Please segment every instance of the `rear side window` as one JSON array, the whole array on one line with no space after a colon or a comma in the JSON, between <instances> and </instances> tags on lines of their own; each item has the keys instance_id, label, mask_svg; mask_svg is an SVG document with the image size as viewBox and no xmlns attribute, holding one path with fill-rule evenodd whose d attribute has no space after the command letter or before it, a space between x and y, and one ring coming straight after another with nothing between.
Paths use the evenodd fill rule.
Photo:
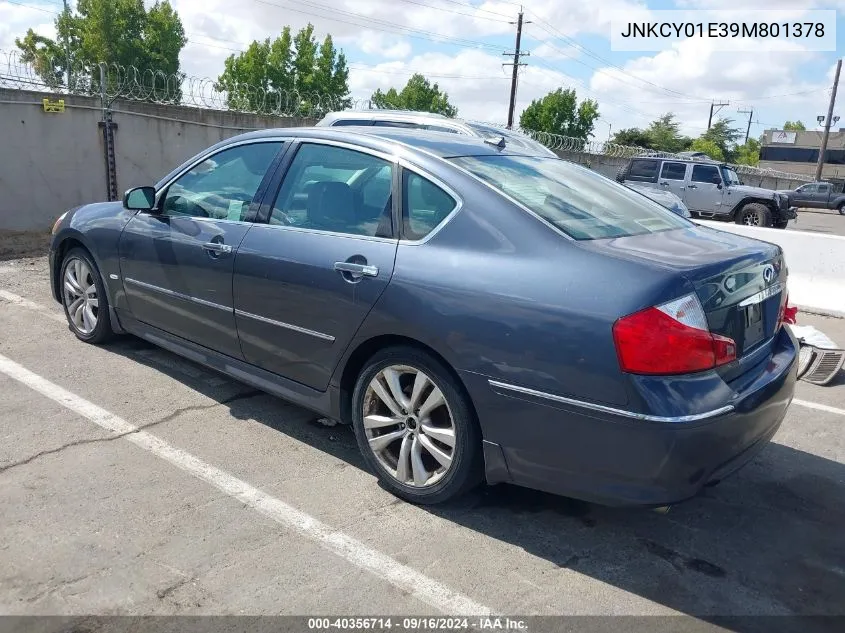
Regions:
<instances>
[{"instance_id":1,"label":"rear side window","mask_svg":"<svg viewBox=\"0 0 845 633\"><path fill-rule=\"evenodd\" d=\"M441 188L427 179L411 171L403 170L403 195L402 214L403 232L405 239L416 240L422 239L437 227L455 208L457 203L451 196Z\"/></svg>"},{"instance_id":2,"label":"rear side window","mask_svg":"<svg viewBox=\"0 0 845 633\"><path fill-rule=\"evenodd\" d=\"M719 178L719 171L716 166L704 165L694 165L692 172L691 181L694 182L707 183L714 184L714 178Z\"/></svg>"},{"instance_id":3,"label":"rear side window","mask_svg":"<svg viewBox=\"0 0 845 633\"><path fill-rule=\"evenodd\" d=\"M559 159L503 155L459 157L452 160L503 193L508 195L574 239L585 240L622 237L690 227L689 222L648 198L628 188L583 167Z\"/></svg>"},{"instance_id":4,"label":"rear side window","mask_svg":"<svg viewBox=\"0 0 845 633\"><path fill-rule=\"evenodd\" d=\"M818 193L824 194L825 193L829 193L830 187L830 185L826 184L819 184L818 187Z\"/></svg>"},{"instance_id":5,"label":"rear side window","mask_svg":"<svg viewBox=\"0 0 845 633\"><path fill-rule=\"evenodd\" d=\"M333 127L340 126L372 126L374 121L359 119L361 120L351 119L340 119L331 124Z\"/></svg>"},{"instance_id":6,"label":"rear side window","mask_svg":"<svg viewBox=\"0 0 845 633\"><path fill-rule=\"evenodd\" d=\"M670 162L665 162L662 167L661 176L662 179L673 180L684 180L686 172L686 163Z\"/></svg>"},{"instance_id":7,"label":"rear side window","mask_svg":"<svg viewBox=\"0 0 845 633\"><path fill-rule=\"evenodd\" d=\"M421 125L409 122L399 121L377 120L373 122L374 126L390 127L405 128L418 129L422 127Z\"/></svg>"},{"instance_id":8,"label":"rear side window","mask_svg":"<svg viewBox=\"0 0 845 633\"><path fill-rule=\"evenodd\" d=\"M628 175L628 179L641 182L656 182L660 165L660 161L639 159L634 159L631 163Z\"/></svg>"}]
</instances>

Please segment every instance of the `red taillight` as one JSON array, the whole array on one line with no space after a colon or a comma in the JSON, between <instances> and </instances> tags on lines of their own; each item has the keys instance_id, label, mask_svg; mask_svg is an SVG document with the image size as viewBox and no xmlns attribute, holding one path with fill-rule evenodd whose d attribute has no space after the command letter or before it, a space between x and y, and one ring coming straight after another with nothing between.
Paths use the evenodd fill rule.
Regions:
<instances>
[{"instance_id":1,"label":"red taillight","mask_svg":"<svg viewBox=\"0 0 845 633\"><path fill-rule=\"evenodd\" d=\"M618 320L613 327L613 336L622 370L629 373L659 375L691 373L710 369L736 360L736 345L733 340L710 333L701 307L694 295L656 307L649 308Z\"/></svg>"}]
</instances>

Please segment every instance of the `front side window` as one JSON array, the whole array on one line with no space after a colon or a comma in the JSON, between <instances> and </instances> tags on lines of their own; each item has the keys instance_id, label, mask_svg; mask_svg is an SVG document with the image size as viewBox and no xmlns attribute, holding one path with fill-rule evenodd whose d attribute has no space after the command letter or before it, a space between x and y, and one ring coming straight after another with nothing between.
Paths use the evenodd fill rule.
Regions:
<instances>
[{"instance_id":1,"label":"front side window","mask_svg":"<svg viewBox=\"0 0 845 633\"><path fill-rule=\"evenodd\" d=\"M430 181L415 173L405 170L403 174L403 199L402 212L403 234L406 239L417 240L422 239L438 226L455 208L457 203L448 193Z\"/></svg>"},{"instance_id":2,"label":"front side window","mask_svg":"<svg viewBox=\"0 0 845 633\"><path fill-rule=\"evenodd\" d=\"M830 185L826 184L819 184L818 187L818 193L823 194L829 193L830 187Z\"/></svg>"},{"instance_id":3,"label":"front side window","mask_svg":"<svg viewBox=\"0 0 845 633\"><path fill-rule=\"evenodd\" d=\"M288 169L278 193L269 220L271 224L366 236L390 237L392 233L392 207L391 202L393 163L359 151L328 145L307 143L302 145Z\"/></svg>"},{"instance_id":4,"label":"front side window","mask_svg":"<svg viewBox=\"0 0 845 633\"><path fill-rule=\"evenodd\" d=\"M708 165L694 165L692 170L691 181L698 183L704 183L715 184L715 182L721 182L719 178L719 171L716 166Z\"/></svg>"},{"instance_id":5,"label":"front side window","mask_svg":"<svg viewBox=\"0 0 845 633\"><path fill-rule=\"evenodd\" d=\"M220 220L247 221L251 203L270 165L282 146L282 142L267 142L236 146L216 153L195 166L172 183L165 193L161 206L161 215L172 216L206 217Z\"/></svg>"},{"instance_id":6,"label":"front side window","mask_svg":"<svg viewBox=\"0 0 845 633\"><path fill-rule=\"evenodd\" d=\"M671 162L667 162L662 165L661 178L669 180L684 180L686 172L686 163Z\"/></svg>"},{"instance_id":7,"label":"front side window","mask_svg":"<svg viewBox=\"0 0 845 633\"><path fill-rule=\"evenodd\" d=\"M690 223L648 198L581 166L551 158L494 155L490 156L460 157L452 160L502 192L508 195L574 239L585 240L621 237L689 227Z\"/></svg>"},{"instance_id":8,"label":"front side window","mask_svg":"<svg viewBox=\"0 0 845 633\"><path fill-rule=\"evenodd\" d=\"M734 170L728 167L722 167L721 169L723 181L728 185L737 185L741 184L740 178Z\"/></svg>"}]
</instances>

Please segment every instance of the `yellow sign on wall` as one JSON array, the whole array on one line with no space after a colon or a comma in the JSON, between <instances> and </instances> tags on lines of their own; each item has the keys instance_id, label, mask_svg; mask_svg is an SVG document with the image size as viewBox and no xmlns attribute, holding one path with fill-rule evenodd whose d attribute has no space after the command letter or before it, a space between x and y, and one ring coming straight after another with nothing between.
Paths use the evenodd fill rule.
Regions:
<instances>
[{"instance_id":1,"label":"yellow sign on wall","mask_svg":"<svg viewBox=\"0 0 845 633\"><path fill-rule=\"evenodd\" d=\"M44 98L42 101L43 107L44 112L51 113L61 113L65 111L65 103L63 99L53 101L48 98Z\"/></svg>"}]
</instances>

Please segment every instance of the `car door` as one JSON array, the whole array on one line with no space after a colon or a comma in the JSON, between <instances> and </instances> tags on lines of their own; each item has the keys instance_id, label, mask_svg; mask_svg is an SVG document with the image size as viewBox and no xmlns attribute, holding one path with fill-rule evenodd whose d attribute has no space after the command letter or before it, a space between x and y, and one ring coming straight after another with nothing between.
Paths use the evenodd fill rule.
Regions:
<instances>
[{"instance_id":1,"label":"car door","mask_svg":"<svg viewBox=\"0 0 845 633\"><path fill-rule=\"evenodd\" d=\"M683 200L685 195L687 171L688 164L682 162L664 161L661 170L658 182L661 190L665 190L673 193Z\"/></svg>"},{"instance_id":2,"label":"car door","mask_svg":"<svg viewBox=\"0 0 845 633\"><path fill-rule=\"evenodd\" d=\"M391 279L398 241L394 229L397 167L389 156L333 142L306 141L289 151L294 152L280 182L273 181L261 210L260 218L241 244L234 269L234 296L235 318L245 360L259 367L318 390L325 390L338 360Z\"/></svg>"},{"instance_id":3,"label":"car door","mask_svg":"<svg viewBox=\"0 0 845 633\"><path fill-rule=\"evenodd\" d=\"M813 208L827 208L829 200L831 187L828 183L819 183L817 186L817 190L812 196L812 204Z\"/></svg>"},{"instance_id":4,"label":"car door","mask_svg":"<svg viewBox=\"0 0 845 633\"><path fill-rule=\"evenodd\" d=\"M133 316L140 321L208 348L236 358L242 358L235 323L232 292L233 265L239 246L252 224L257 200L270 168L282 153L283 141L271 140L230 146L200 160L159 191L154 212L138 212L125 227L120 240L120 265L128 306Z\"/></svg>"},{"instance_id":5,"label":"car door","mask_svg":"<svg viewBox=\"0 0 845 633\"><path fill-rule=\"evenodd\" d=\"M796 206L807 208L813 208L815 204L814 198L819 186L814 183L808 183L797 188L793 199Z\"/></svg>"},{"instance_id":6,"label":"car door","mask_svg":"<svg viewBox=\"0 0 845 633\"><path fill-rule=\"evenodd\" d=\"M710 213L721 214L728 213L730 209L725 209L723 203L724 189L718 167L714 165L700 164L692 164L691 167L689 180L686 185L684 200L687 207L692 211L703 213Z\"/></svg>"}]
</instances>

